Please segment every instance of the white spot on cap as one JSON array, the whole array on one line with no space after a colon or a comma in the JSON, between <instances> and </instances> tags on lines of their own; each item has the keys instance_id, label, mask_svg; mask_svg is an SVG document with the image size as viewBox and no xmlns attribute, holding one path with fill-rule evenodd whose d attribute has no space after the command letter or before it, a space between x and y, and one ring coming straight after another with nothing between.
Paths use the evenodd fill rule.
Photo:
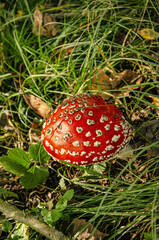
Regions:
<instances>
[{"instance_id":1,"label":"white spot on cap","mask_svg":"<svg viewBox=\"0 0 159 240\"><path fill-rule=\"evenodd\" d=\"M75 118L75 120L80 120L81 119L81 115L79 114L77 114Z\"/></svg>"},{"instance_id":2,"label":"white spot on cap","mask_svg":"<svg viewBox=\"0 0 159 240\"><path fill-rule=\"evenodd\" d=\"M72 120L71 119L67 122L70 124L72 124Z\"/></svg>"},{"instance_id":3,"label":"white spot on cap","mask_svg":"<svg viewBox=\"0 0 159 240\"><path fill-rule=\"evenodd\" d=\"M52 130L52 128L48 128L46 131L47 136L48 135L51 134Z\"/></svg>"},{"instance_id":4,"label":"white spot on cap","mask_svg":"<svg viewBox=\"0 0 159 240\"><path fill-rule=\"evenodd\" d=\"M111 125L107 124L103 127L108 131L109 131L110 127L110 126Z\"/></svg>"},{"instance_id":5,"label":"white spot on cap","mask_svg":"<svg viewBox=\"0 0 159 240\"><path fill-rule=\"evenodd\" d=\"M108 117L106 115L102 115L100 119L100 122L103 123L104 121L108 121Z\"/></svg>"},{"instance_id":6,"label":"white spot on cap","mask_svg":"<svg viewBox=\"0 0 159 240\"><path fill-rule=\"evenodd\" d=\"M75 141L71 144L76 147L80 146L80 145L79 141Z\"/></svg>"},{"instance_id":7,"label":"white spot on cap","mask_svg":"<svg viewBox=\"0 0 159 240\"><path fill-rule=\"evenodd\" d=\"M104 149L106 150L110 150L114 149L114 146L110 145L109 145Z\"/></svg>"},{"instance_id":8,"label":"white spot on cap","mask_svg":"<svg viewBox=\"0 0 159 240\"><path fill-rule=\"evenodd\" d=\"M101 156L100 155L99 160L104 160L104 158L105 157Z\"/></svg>"},{"instance_id":9,"label":"white spot on cap","mask_svg":"<svg viewBox=\"0 0 159 240\"><path fill-rule=\"evenodd\" d=\"M48 148L50 146L49 142L46 140L45 139L45 144Z\"/></svg>"},{"instance_id":10,"label":"white spot on cap","mask_svg":"<svg viewBox=\"0 0 159 240\"><path fill-rule=\"evenodd\" d=\"M64 119L67 120L68 118L68 116L64 116Z\"/></svg>"},{"instance_id":11,"label":"white spot on cap","mask_svg":"<svg viewBox=\"0 0 159 240\"><path fill-rule=\"evenodd\" d=\"M94 161L98 161L98 157L94 157L92 160L94 163Z\"/></svg>"},{"instance_id":12,"label":"white spot on cap","mask_svg":"<svg viewBox=\"0 0 159 240\"><path fill-rule=\"evenodd\" d=\"M95 123L95 121L93 120L87 119L87 124L90 125L94 125Z\"/></svg>"},{"instance_id":13,"label":"white spot on cap","mask_svg":"<svg viewBox=\"0 0 159 240\"><path fill-rule=\"evenodd\" d=\"M82 156L86 154L86 152L84 151L82 151L80 156Z\"/></svg>"},{"instance_id":14,"label":"white spot on cap","mask_svg":"<svg viewBox=\"0 0 159 240\"><path fill-rule=\"evenodd\" d=\"M86 103L84 103L85 108L86 107L88 107L90 106Z\"/></svg>"},{"instance_id":15,"label":"white spot on cap","mask_svg":"<svg viewBox=\"0 0 159 240\"><path fill-rule=\"evenodd\" d=\"M58 154L58 149L55 149L55 153Z\"/></svg>"},{"instance_id":16,"label":"white spot on cap","mask_svg":"<svg viewBox=\"0 0 159 240\"><path fill-rule=\"evenodd\" d=\"M56 120L56 118L54 116L52 120L54 123Z\"/></svg>"},{"instance_id":17,"label":"white spot on cap","mask_svg":"<svg viewBox=\"0 0 159 240\"><path fill-rule=\"evenodd\" d=\"M67 102L64 102L61 108L62 109L66 108L68 104Z\"/></svg>"},{"instance_id":18,"label":"white spot on cap","mask_svg":"<svg viewBox=\"0 0 159 240\"><path fill-rule=\"evenodd\" d=\"M63 127L59 124L57 127L58 130L61 130L62 128Z\"/></svg>"},{"instance_id":19,"label":"white spot on cap","mask_svg":"<svg viewBox=\"0 0 159 240\"><path fill-rule=\"evenodd\" d=\"M102 134L103 134L101 130L96 130L96 133L97 137L102 136Z\"/></svg>"},{"instance_id":20,"label":"white spot on cap","mask_svg":"<svg viewBox=\"0 0 159 240\"><path fill-rule=\"evenodd\" d=\"M93 111L89 111L88 114L89 116L93 116Z\"/></svg>"},{"instance_id":21,"label":"white spot on cap","mask_svg":"<svg viewBox=\"0 0 159 240\"><path fill-rule=\"evenodd\" d=\"M52 119L48 119L47 122L48 126L50 124L51 120Z\"/></svg>"},{"instance_id":22,"label":"white spot on cap","mask_svg":"<svg viewBox=\"0 0 159 240\"><path fill-rule=\"evenodd\" d=\"M60 114L59 112L59 117L62 117L63 115L62 111Z\"/></svg>"},{"instance_id":23,"label":"white spot on cap","mask_svg":"<svg viewBox=\"0 0 159 240\"><path fill-rule=\"evenodd\" d=\"M85 111L85 109L83 107L81 110L81 113L84 113Z\"/></svg>"},{"instance_id":24,"label":"white spot on cap","mask_svg":"<svg viewBox=\"0 0 159 240\"><path fill-rule=\"evenodd\" d=\"M66 132L65 135L65 136L69 138L73 136L72 135L70 132Z\"/></svg>"},{"instance_id":25,"label":"white spot on cap","mask_svg":"<svg viewBox=\"0 0 159 240\"><path fill-rule=\"evenodd\" d=\"M83 128L81 127L76 127L76 131L79 133L81 133L83 130Z\"/></svg>"},{"instance_id":26,"label":"white spot on cap","mask_svg":"<svg viewBox=\"0 0 159 240\"><path fill-rule=\"evenodd\" d=\"M75 108L77 106L75 105L71 105L69 106L70 110L71 108Z\"/></svg>"},{"instance_id":27,"label":"white spot on cap","mask_svg":"<svg viewBox=\"0 0 159 240\"><path fill-rule=\"evenodd\" d=\"M71 163L71 160L63 160L66 162Z\"/></svg>"},{"instance_id":28,"label":"white spot on cap","mask_svg":"<svg viewBox=\"0 0 159 240\"><path fill-rule=\"evenodd\" d=\"M69 113L69 114L73 115L71 114L74 114L74 110L70 110Z\"/></svg>"},{"instance_id":29,"label":"white spot on cap","mask_svg":"<svg viewBox=\"0 0 159 240\"><path fill-rule=\"evenodd\" d=\"M50 150L53 151L53 147L50 143Z\"/></svg>"},{"instance_id":30,"label":"white spot on cap","mask_svg":"<svg viewBox=\"0 0 159 240\"><path fill-rule=\"evenodd\" d=\"M55 137L55 140L53 140L57 143L59 141L59 137Z\"/></svg>"},{"instance_id":31,"label":"white spot on cap","mask_svg":"<svg viewBox=\"0 0 159 240\"><path fill-rule=\"evenodd\" d=\"M91 132L89 130L85 135L86 137L90 137L91 136Z\"/></svg>"},{"instance_id":32,"label":"white spot on cap","mask_svg":"<svg viewBox=\"0 0 159 240\"><path fill-rule=\"evenodd\" d=\"M115 134L112 138L113 143L114 142L117 142L119 140L120 136L120 134L116 135Z\"/></svg>"},{"instance_id":33,"label":"white spot on cap","mask_svg":"<svg viewBox=\"0 0 159 240\"><path fill-rule=\"evenodd\" d=\"M119 125L115 125L114 128L115 131L119 131L120 130L120 126Z\"/></svg>"},{"instance_id":34,"label":"white spot on cap","mask_svg":"<svg viewBox=\"0 0 159 240\"><path fill-rule=\"evenodd\" d=\"M89 154L85 157L88 158L93 154L90 152L91 153L87 153Z\"/></svg>"},{"instance_id":35,"label":"white spot on cap","mask_svg":"<svg viewBox=\"0 0 159 240\"><path fill-rule=\"evenodd\" d=\"M95 142L94 143L94 147L99 147L101 144L101 142L97 141Z\"/></svg>"},{"instance_id":36,"label":"white spot on cap","mask_svg":"<svg viewBox=\"0 0 159 240\"><path fill-rule=\"evenodd\" d=\"M87 161L81 161L81 164L87 164L89 162Z\"/></svg>"},{"instance_id":37,"label":"white spot on cap","mask_svg":"<svg viewBox=\"0 0 159 240\"><path fill-rule=\"evenodd\" d=\"M67 151L65 149L61 148L61 155L62 155Z\"/></svg>"},{"instance_id":38,"label":"white spot on cap","mask_svg":"<svg viewBox=\"0 0 159 240\"><path fill-rule=\"evenodd\" d=\"M90 146L90 141L85 141L83 142L84 146Z\"/></svg>"}]
</instances>

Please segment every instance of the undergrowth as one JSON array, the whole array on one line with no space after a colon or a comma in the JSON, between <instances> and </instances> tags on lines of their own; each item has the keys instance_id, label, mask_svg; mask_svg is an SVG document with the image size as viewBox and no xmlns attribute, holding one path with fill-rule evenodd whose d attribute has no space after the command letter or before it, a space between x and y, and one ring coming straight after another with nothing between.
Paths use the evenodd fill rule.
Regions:
<instances>
[{"instance_id":1,"label":"undergrowth","mask_svg":"<svg viewBox=\"0 0 159 240\"><path fill-rule=\"evenodd\" d=\"M55 202L59 195L71 188L75 191L74 200L69 203L63 212L68 216L68 225L61 218L56 227L67 234L70 230L72 220L76 218L83 218L87 220L86 228L91 223L101 231L108 234L106 240L117 239L158 239L159 223L159 213L158 209L159 201L159 188L158 173L159 157L155 152L159 145L159 127L153 128L159 114L157 99L159 91L158 87L159 69L158 39L150 40L144 38L138 33L142 29L151 29L159 33L159 4L157 0L123 1L125 0L111 1L102 0L96 1L39 1L38 6L42 5L41 12L54 14L56 21L56 27L58 31L55 36L47 36L37 35L33 33L34 20L33 15L37 5L36 1L28 0L6 1L0 5L0 46L1 50L0 57L0 69L1 73L0 80L0 114L7 113L8 120L1 121L0 136L0 155L6 155L10 149L17 147L27 151L32 143L30 139L30 131L36 119L40 127L35 130L40 134L44 120L28 106L23 97L23 93L31 94L42 100L54 109L65 97L84 92L101 93L106 96L107 92L99 81L95 90L92 86L92 77L97 74L97 69L105 69L105 74L110 77L127 69L137 73L137 78L133 83L125 82L124 86L119 89L108 90L112 100L117 102L123 110L126 118L134 130L135 134L131 141L133 149L127 150L130 158L117 157L107 160L104 164L88 167L67 166L51 161L47 165L50 175L46 183L40 186L45 190L42 199L49 202L53 196ZM27 190L24 209L31 209L40 204L33 193L35 202L27 203L27 199L33 190ZM25 190L19 186L18 181L13 184L18 185L17 189L2 181L2 187L18 194ZM13 176L1 169L1 176L2 180ZM23 13L20 17L16 14L19 10ZM153 137L149 139L149 130ZM19 195L19 204L23 198ZM63 188L60 184L63 180ZM46 196L50 192L50 197ZM8 124L11 129L7 128ZM75 236L79 235L80 231Z\"/></svg>"}]
</instances>

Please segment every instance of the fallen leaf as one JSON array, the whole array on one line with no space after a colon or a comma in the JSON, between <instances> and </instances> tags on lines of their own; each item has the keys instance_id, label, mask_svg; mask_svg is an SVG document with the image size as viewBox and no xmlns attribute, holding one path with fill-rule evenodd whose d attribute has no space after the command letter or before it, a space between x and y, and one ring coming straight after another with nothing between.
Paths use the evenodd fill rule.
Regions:
<instances>
[{"instance_id":1,"label":"fallen leaf","mask_svg":"<svg viewBox=\"0 0 159 240\"><path fill-rule=\"evenodd\" d=\"M9 112L10 111L6 110L1 114L0 119L0 127L4 127L2 128L8 131L12 131L14 129L12 125L11 126L11 121L9 121Z\"/></svg>"},{"instance_id":2,"label":"fallen leaf","mask_svg":"<svg viewBox=\"0 0 159 240\"><path fill-rule=\"evenodd\" d=\"M129 69L124 70L124 71L110 76L110 77L105 73L104 69L99 68L97 71L97 73L94 73L91 79L89 89L92 90L103 91L107 93L102 94L105 98L109 99L113 93L113 95L119 95L119 90L118 92L112 91L110 90L116 90L121 88L127 84L132 82L138 78L138 73L134 72ZM140 80L141 82L141 79ZM100 94L101 96L101 93Z\"/></svg>"},{"instance_id":3,"label":"fallen leaf","mask_svg":"<svg viewBox=\"0 0 159 240\"><path fill-rule=\"evenodd\" d=\"M146 28L144 29L143 29L138 32L140 36L142 36L144 39L149 40L154 40L158 38L159 37L159 33L156 32L152 29Z\"/></svg>"},{"instance_id":4,"label":"fallen leaf","mask_svg":"<svg viewBox=\"0 0 159 240\"><path fill-rule=\"evenodd\" d=\"M46 13L45 12L43 19L45 19L42 21L44 21L43 23L46 28L46 34L45 32L44 36L51 36L49 35L55 36L57 34L58 30L56 27L58 26L53 22L55 22L55 18L53 18L50 14Z\"/></svg>"},{"instance_id":5,"label":"fallen leaf","mask_svg":"<svg viewBox=\"0 0 159 240\"><path fill-rule=\"evenodd\" d=\"M16 16L16 17L20 17L24 15L24 12L20 10L18 10Z\"/></svg>"},{"instance_id":6,"label":"fallen leaf","mask_svg":"<svg viewBox=\"0 0 159 240\"><path fill-rule=\"evenodd\" d=\"M158 116L159 116L159 97L152 97L151 95L151 97L153 100L153 102L152 102L157 109L155 109Z\"/></svg>"},{"instance_id":7,"label":"fallen leaf","mask_svg":"<svg viewBox=\"0 0 159 240\"><path fill-rule=\"evenodd\" d=\"M33 30L32 30L35 35L39 35L42 28L42 14L37 6L36 8L33 16L34 20L34 25Z\"/></svg>"},{"instance_id":8,"label":"fallen leaf","mask_svg":"<svg viewBox=\"0 0 159 240\"><path fill-rule=\"evenodd\" d=\"M89 224L89 226L80 234L79 235L77 238L79 240L83 240L87 239L92 240L101 240L105 237L109 235L108 234L100 232L98 229L94 228L95 227L91 224ZM71 238L72 237L79 231L80 231L81 228L87 223L85 219L75 219L73 222L73 228L70 234L71 234Z\"/></svg>"},{"instance_id":9,"label":"fallen leaf","mask_svg":"<svg viewBox=\"0 0 159 240\"><path fill-rule=\"evenodd\" d=\"M56 35L58 31L57 26L55 23L55 18L53 18L51 14L45 13L44 14L40 11L38 7L36 7L33 17L34 17L34 26L32 31L35 35L50 36L54 36Z\"/></svg>"},{"instance_id":10,"label":"fallen leaf","mask_svg":"<svg viewBox=\"0 0 159 240\"><path fill-rule=\"evenodd\" d=\"M51 113L52 109L43 101L39 98L33 95L30 95L23 93L23 98L24 96L25 101L30 107L32 109L39 115L43 117L44 118L45 118Z\"/></svg>"}]
</instances>

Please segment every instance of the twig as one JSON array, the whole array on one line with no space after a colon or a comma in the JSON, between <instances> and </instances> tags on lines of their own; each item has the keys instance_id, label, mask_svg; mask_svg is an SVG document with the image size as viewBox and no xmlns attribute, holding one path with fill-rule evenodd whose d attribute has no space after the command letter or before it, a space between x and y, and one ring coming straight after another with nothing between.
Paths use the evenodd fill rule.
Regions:
<instances>
[{"instance_id":1,"label":"twig","mask_svg":"<svg viewBox=\"0 0 159 240\"><path fill-rule=\"evenodd\" d=\"M53 228L52 228L46 224L36 219L31 216L26 215L20 210L17 207L13 206L6 202L1 199L0 200L0 211L8 218L12 218L16 221L23 223L29 226L33 229L35 230L46 237L52 240L71 240L61 232Z\"/></svg>"}]
</instances>

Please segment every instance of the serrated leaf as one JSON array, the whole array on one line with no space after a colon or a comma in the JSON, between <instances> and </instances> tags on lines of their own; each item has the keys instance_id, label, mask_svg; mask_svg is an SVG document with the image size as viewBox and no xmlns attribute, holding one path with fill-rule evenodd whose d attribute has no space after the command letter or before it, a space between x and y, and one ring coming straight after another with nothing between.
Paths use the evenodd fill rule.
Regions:
<instances>
[{"instance_id":1,"label":"serrated leaf","mask_svg":"<svg viewBox=\"0 0 159 240\"><path fill-rule=\"evenodd\" d=\"M39 143L32 145L29 147L29 154L32 159L43 164L43 163L47 162L50 158L50 156L45 150L42 144L39 141Z\"/></svg>"},{"instance_id":2,"label":"serrated leaf","mask_svg":"<svg viewBox=\"0 0 159 240\"><path fill-rule=\"evenodd\" d=\"M36 166L34 172L35 173L26 172L25 175L20 178L21 182L21 183L24 187L28 189L31 188L35 188L37 186L41 183L45 181L46 181L46 180L49 175L48 169L46 167L42 166ZM34 169L34 166L33 167Z\"/></svg>"},{"instance_id":3,"label":"serrated leaf","mask_svg":"<svg viewBox=\"0 0 159 240\"><path fill-rule=\"evenodd\" d=\"M13 192L7 191L6 189L2 188L0 188L0 196L4 195L2 196L5 198L9 196L14 197L18 199L19 198L17 194Z\"/></svg>"},{"instance_id":4,"label":"serrated leaf","mask_svg":"<svg viewBox=\"0 0 159 240\"><path fill-rule=\"evenodd\" d=\"M8 152L8 157L12 159L13 161L14 159L14 162L21 165L26 168L29 168L31 161L29 157L24 150L17 148L15 148L11 150Z\"/></svg>"},{"instance_id":5,"label":"serrated leaf","mask_svg":"<svg viewBox=\"0 0 159 240\"><path fill-rule=\"evenodd\" d=\"M16 163L14 159L8 157L8 156L2 155L4 156L0 157L0 162L4 169L11 172L12 173L18 176L24 173L27 169L23 166L17 163L17 161Z\"/></svg>"},{"instance_id":6,"label":"serrated leaf","mask_svg":"<svg viewBox=\"0 0 159 240\"><path fill-rule=\"evenodd\" d=\"M67 191L63 196L63 198L67 200L68 201L69 201L73 198L74 194L74 189L71 189Z\"/></svg>"}]
</instances>

